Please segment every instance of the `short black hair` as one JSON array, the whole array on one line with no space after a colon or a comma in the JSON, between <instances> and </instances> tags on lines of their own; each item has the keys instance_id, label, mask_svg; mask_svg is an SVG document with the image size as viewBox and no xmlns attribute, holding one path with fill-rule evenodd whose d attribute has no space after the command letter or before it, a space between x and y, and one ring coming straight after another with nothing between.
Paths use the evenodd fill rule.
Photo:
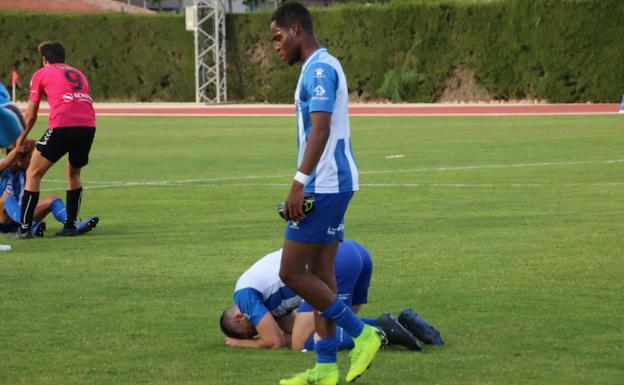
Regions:
<instances>
[{"instance_id":1,"label":"short black hair","mask_svg":"<svg viewBox=\"0 0 624 385\"><path fill-rule=\"evenodd\" d=\"M282 28L288 28L294 24L297 24L307 32L313 35L313 25L311 15L306 7L300 3L294 1L290 1L283 4L276 9L273 14L271 20L273 22L278 26Z\"/></svg>"},{"instance_id":2,"label":"short black hair","mask_svg":"<svg viewBox=\"0 0 624 385\"><path fill-rule=\"evenodd\" d=\"M38 46L38 50L42 57L43 57L50 63L65 63L65 50L61 42L56 40L51 41L44 41Z\"/></svg>"},{"instance_id":3,"label":"short black hair","mask_svg":"<svg viewBox=\"0 0 624 385\"><path fill-rule=\"evenodd\" d=\"M236 323L233 319L234 313L236 312L236 308L233 304L225 310L222 314L220 318L220 327L223 333L227 336L232 338L243 339L248 339L252 338L256 334L251 334L241 325Z\"/></svg>"}]
</instances>

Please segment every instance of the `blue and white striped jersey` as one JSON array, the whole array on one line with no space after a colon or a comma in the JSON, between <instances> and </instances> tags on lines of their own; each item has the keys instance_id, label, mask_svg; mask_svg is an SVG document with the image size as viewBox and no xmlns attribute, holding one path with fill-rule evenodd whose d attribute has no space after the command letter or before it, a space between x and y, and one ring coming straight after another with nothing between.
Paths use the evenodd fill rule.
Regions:
<instances>
[{"instance_id":1,"label":"blue and white striped jersey","mask_svg":"<svg viewBox=\"0 0 624 385\"><path fill-rule=\"evenodd\" d=\"M295 94L295 101L297 117L298 145L299 149L297 167L301 165L312 126L310 113L322 111L331 113L331 132L323 154L305 186L304 190L305 194L320 193L334 193L355 191L359 190L357 169L353 153L350 138L350 129L348 115L348 92L346 78L339 61L328 53L325 48L320 48L311 55L303 64Z\"/></svg>"},{"instance_id":2,"label":"blue and white striped jersey","mask_svg":"<svg viewBox=\"0 0 624 385\"><path fill-rule=\"evenodd\" d=\"M265 256L259 260L246 271L242 275L237 282L234 294L234 301L242 313L256 326L264 315L269 311L276 319L290 313L298 307L301 299L294 291L289 288L280 280L279 273L279 267L281 262L282 248Z\"/></svg>"},{"instance_id":3,"label":"blue and white striped jersey","mask_svg":"<svg viewBox=\"0 0 624 385\"><path fill-rule=\"evenodd\" d=\"M20 204L24 192L25 182L26 179L24 170L12 171L8 168L0 171L0 195L7 192L14 196Z\"/></svg>"}]
</instances>

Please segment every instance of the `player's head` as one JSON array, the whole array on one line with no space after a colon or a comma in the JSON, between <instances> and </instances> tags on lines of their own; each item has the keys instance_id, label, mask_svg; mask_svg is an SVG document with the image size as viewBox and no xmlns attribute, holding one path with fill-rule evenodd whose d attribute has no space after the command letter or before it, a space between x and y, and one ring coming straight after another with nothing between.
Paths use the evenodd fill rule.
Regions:
<instances>
[{"instance_id":1,"label":"player's head","mask_svg":"<svg viewBox=\"0 0 624 385\"><path fill-rule=\"evenodd\" d=\"M55 63L65 63L65 49L60 41L52 40L54 41L45 41L41 43L38 47L38 51L43 58L50 64Z\"/></svg>"},{"instance_id":2,"label":"player's head","mask_svg":"<svg viewBox=\"0 0 624 385\"><path fill-rule=\"evenodd\" d=\"M303 37L314 35L312 19L310 14L306 7L299 3L295 2L286 2L276 9L273 14L271 20L271 29L272 39L275 43L275 48L279 56L290 65L295 63L300 60L301 54L301 43Z\"/></svg>"},{"instance_id":3,"label":"player's head","mask_svg":"<svg viewBox=\"0 0 624 385\"><path fill-rule=\"evenodd\" d=\"M220 319L220 326L222 331L226 336L239 339L252 339L257 333L251 322L241 313L237 306L231 304L223 313Z\"/></svg>"},{"instance_id":4,"label":"player's head","mask_svg":"<svg viewBox=\"0 0 624 385\"><path fill-rule=\"evenodd\" d=\"M35 141L31 139L25 139L22 145L18 151L15 161L12 168L16 170L26 170L29 166L32 155L35 148Z\"/></svg>"}]
</instances>

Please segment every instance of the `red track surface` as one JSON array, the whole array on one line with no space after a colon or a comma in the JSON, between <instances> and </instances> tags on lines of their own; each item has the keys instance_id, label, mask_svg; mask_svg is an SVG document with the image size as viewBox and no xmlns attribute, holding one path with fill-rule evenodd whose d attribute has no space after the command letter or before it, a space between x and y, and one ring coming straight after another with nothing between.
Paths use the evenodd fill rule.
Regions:
<instances>
[{"instance_id":1,"label":"red track surface","mask_svg":"<svg viewBox=\"0 0 624 385\"><path fill-rule=\"evenodd\" d=\"M350 116L433 116L456 115L462 116L479 115L542 115L575 114L607 114L618 113L619 104L351 104L350 109ZM290 105L227 105L209 106L200 104L180 103L167 103L165 104L96 104L95 108L98 115L123 116L255 116L294 116L294 107ZM42 106L40 112L44 114L50 113L47 106Z\"/></svg>"}]
</instances>

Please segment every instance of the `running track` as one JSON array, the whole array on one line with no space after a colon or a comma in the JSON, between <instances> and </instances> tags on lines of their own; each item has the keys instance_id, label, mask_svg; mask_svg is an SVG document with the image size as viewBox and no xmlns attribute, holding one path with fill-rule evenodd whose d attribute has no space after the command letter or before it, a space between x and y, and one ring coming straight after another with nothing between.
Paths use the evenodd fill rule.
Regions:
<instances>
[{"instance_id":1,"label":"running track","mask_svg":"<svg viewBox=\"0 0 624 385\"><path fill-rule=\"evenodd\" d=\"M351 104L349 110L351 116L486 116L509 115L575 115L598 114L614 114L619 112L619 104L611 104ZM95 109L98 116L294 116L294 106L287 105L256 104L252 105L236 104L208 105L189 103L133 103L123 104L95 103ZM49 113L48 105L42 105L39 112L45 115Z\"/></svg>"}]
</instances>

